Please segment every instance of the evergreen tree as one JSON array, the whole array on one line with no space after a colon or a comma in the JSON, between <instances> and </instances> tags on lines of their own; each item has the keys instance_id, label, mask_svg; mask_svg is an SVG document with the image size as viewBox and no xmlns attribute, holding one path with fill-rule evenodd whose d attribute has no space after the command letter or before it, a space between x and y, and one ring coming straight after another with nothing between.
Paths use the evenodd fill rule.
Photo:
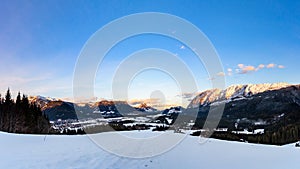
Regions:
<instances>
[{"instance_id":1,"label":"evergreen tree","mask_svg":"<svg viewBox=\"0 0 300 169\"><path fill-rule=\"evenodd\" d=\"M2 98L0 93L0 129L2 129L2 127L3 121L2 123L3 115L5 113L2 113L3 109L2 111L3 108L2 103Z\"/></svg>"},{"instance_id":2,"label":"evergreen tree","mask_svg":"<svg viewBox=\"0 0 300 169\"><path fill-rule=\"evenodd\" d=\"M19 91L16 99L15 110L15 117L14 117L16 120L16 126L20 126L22 122L21 109L21 96ZM16 129L16 131L18 130L20 129Z\"/></svg>"},{"instance_id":3,"label":"evergreen tree","mask_svg":"<svg viewBox=\"0 0 300 169\"><path fill-rule=\"evenodd\" d=\"M19 91L17 96L16 103L16 112L19 113L21 108L21 96Z\"/></svg>"},{"instance_id":4,"label":"evergreen tree","mask_svg":"<svg viewBox=\"0 0 300 169\"><path fill-rule=\"evenodd\" d=\"M8 132L23 133L48 133L48 132L50 128L49 119L45 118L39 106L34 103L30 104L28 99L24 94L21 100L21 95L19 91L17 96L16 101L13 100L10 92L10 89L7 90L4 100L0 94L0 130Z\"/></svg>"},{"instance_id":5,"label":"evergreen tree","mask_svg":"<svg viewBox=\"0 0 300 169\"><path fill-rule=\"evenodd\" d=\"M5 104L11 104L12 102L11 95L9 87L5 96Z\"/></svg>"}]
</instances>

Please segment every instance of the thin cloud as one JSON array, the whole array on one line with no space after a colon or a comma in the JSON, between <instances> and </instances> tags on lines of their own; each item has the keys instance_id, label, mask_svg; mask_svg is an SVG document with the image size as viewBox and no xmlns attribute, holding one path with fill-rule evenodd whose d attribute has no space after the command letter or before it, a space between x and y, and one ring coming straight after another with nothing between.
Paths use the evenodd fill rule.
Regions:
<instances>
[{"instance_id":1,"label":"thin cloud","mask_svg":"<svg viewBox=\"0 0 300 169\"><path fill-rule=\"evenodd\" d=\"M211 77L207 78L207 80L212 81L216 79L215 77Z\"/></svg>"},{"instance_id":2,"label":"thin cloud","mask_svg":"<svg viewBox=\"0 0 300 169\"><path fill-rule=\"evenodd\" d=\"M258 68L257 66L256 71L260 70L261 69L265 68L265 65L264 64L260 64L259 66L258 64Z\"/></svg>"},{"instance_id":3,"label":"thin cloud","mask_svg":"<svg viewBox=\"0 0 300 169\"><path fill-rule=\"evenodd\" d=\"M134 105L139 105L144 103L152 105L156 105L160 103L161 101L161 99L157 98L150 98L148 99L132 99L128 101L129 104Z\"/></svg>"},{"instance_id":4,"label":"thin cloud","mask_svg":"<svg viewBox=\"0 0 300 169\"><path fill-rule=\"evenodd\" d=\"M180 95L177 95L177 97L180 97L184 99L189 99L194 97L199 93L195 92L187 92Z\"/></svg>"},{"instance_id":5,"label":"thin cloud","mask_svg":"<svg viewBox=\"0 0 300 169\"><path fill-rule=\"evenodd\" d=\"M45 80L49 80L51 76L51 74L45 74L47 75L43 75L35 77L28 78L22 77L13 76L11 77L5 77L3 78L1 83L0 86L1 89L6 89L8 87L14 86L18 86L18 88L22 86L31 86L31 83Z\"/></svg>"},{"instance_id":6,"label":"thin cloud","mask_svg":"<svg viewBox=\"0 0 300 169\"><path fill-rule=\"evenodd\" d=\"M238 66L241 70L244 66L244 64L238 64Z\"/></svg>"},{"instance_id":7,"label":"thin cloud","mask_svg":"<svg viewBox=\"0 0 300 169\"><path fill-rule=\"evenodd\" d=\"M175 104L170 104L170 103L168 104L164 102L162 102L162 100L158 98L152 98L148 99L132 99L127 102L130 104L130 105L136 107L134 106L139 106L141 104L145 103L150 106L157 109L162 110L166 108L177 106L179 105Z\"/></svg>"},{"instance_id":8,"label":"thin cloud","mask_svg":"<svg viewBox=\"0 0 300 169\"><path fill-rule=\"evenodd\" d=\"M271 68L279 68L281 69L286 68L282 65L278 65L277 67L277 65L273 63L270 63L266 65L264 64L260 64L257 66L250 65L238 64L237 67L239 68L235 69L236 73L241 74L245 74L261 70L266 68L270 69Z\"/></svg>"},{"instance_id":9,"label":"thin cloud","mask_svg":"<svg viewBox=\"0 0 300 169\"><path fill-rule=\"evenodd\" d=\"M199 95L200 92L185 92L187 93L183 93L179 95L176 95L176 97L179 97L189 102L193 100L197 95Z\"/></svg>"},{"instance_id":10,"label":"thin cloud","mask_svg":"<svg viewBox=\"0 0 300 169\"><path fill-rule=\"evenodd\" d=\"M221 72L217 73L217 76L225 76L225 73L224 72Z\"/></svg>"},{"instance_id":11,"label":"thin cloud","mask_svg":"<svg viewBox=\"0 0 300 169\"><path fill-rule=\"evenodd\" d=\"M266 66L268 68L273 68L277 65L275 64L271 63Z\"/></svg>"},{"instance_id":12,"label":"thin cloud","mask_svg":"<svg viewBox=\"0 0 300 169\"><path fill-rule=\"evenodd\" d=\"M228 76L231 76L233 71L231 68L228 68L227 71Z\"/></svg>"},{"instance_id":13,"label":"thin cloud","mask_svg":"<svg viewBox=\"0 0 300 169\"><path fill-rule=\"evenodd\" d=\"M250 65L246 66L243 64L238 64L239 69L240 68L239 72L240 74L244 74L255 71L257 69L255 67Z\"/></svg>"}]
</instances>

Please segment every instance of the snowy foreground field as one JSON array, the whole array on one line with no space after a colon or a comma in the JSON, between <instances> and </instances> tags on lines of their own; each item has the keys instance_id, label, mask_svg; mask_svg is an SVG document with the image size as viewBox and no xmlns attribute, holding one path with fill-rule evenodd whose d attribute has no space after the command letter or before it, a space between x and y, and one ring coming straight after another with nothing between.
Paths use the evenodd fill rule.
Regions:
<instances>
[{"instance_id":1,"label":"snowy foreground field","mask_svg":"<svg viewBox=\"0 0 300 169\"><path fill-rule=\"evenodd\" d=\"M161 155L149 158L137 159L128 158L116 156L101 149L86 136L52 136L32 135L25 135L11 134L0 132L0 148L1 152L0 163L0 169L6 169L15 168L19 169L32 168L41 169L45 168L62 169L92 168L103 169L109 168L116 169L134 169L153 168L158 169L179 168L191 169L195 168L214 169L258 169L262 168L267 169L300 169L300 148L294 147L294 144L281 147L273 146L251 144L239 142L232 142L210 139L204 144L200 144L197 137L187 136L184 140L171 150ZM128 135L140 137L144 135L154 135L159 133L153 133L149 131L132 131L128 132L121 132Z\"/></svg>"}]
</instances>

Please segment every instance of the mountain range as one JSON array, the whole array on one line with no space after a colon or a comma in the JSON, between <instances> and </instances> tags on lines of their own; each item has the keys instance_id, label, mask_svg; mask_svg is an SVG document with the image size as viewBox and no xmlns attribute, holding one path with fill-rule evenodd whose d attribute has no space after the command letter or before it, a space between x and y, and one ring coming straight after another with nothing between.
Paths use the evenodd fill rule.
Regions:
<instances>
[{"instance_id":1,"label":"mountain range","mask_svg":"<svg viewBox=\"0 0 300 169\"><path fill-rule=\"evenodd\" d=\"M257 94L262 93L268 91L272 91L281 89L294 85L291 85L287 83L274 83L270 84L266 83L268 84L255 84L237 85L233 85L223 90L219 89L215 89L207 90L198 94L191 102L188 106L188 108L193 108L193 107L209 105L213 103L216 103L222 101L229 102L243 99L248 98Z\"/></svg>"},{"instance_id":2,"label":"mountain range","mask_svg":"<svg viewBox=\"0 0 300 169\"><path fill-rule=\"evenodd\" d=\"M284 83L278 83L274 84L243 85L237 85L231 86L224 90L214 89L202 92L192 100L187 109L197 108L198 112L195 127L200 128L203 126L210 109L214 109L220 103L226 102L222 118L219 124L219 127L229 128L233 130L237 128L237 122L240 129L250 128L254 129L257 128L268 128L271 130L285 126L292 125L296 126L300 125L300 85L291 85Z\"/></svg>"},{"instance_id":3,"label":"mountain range","mask_svg":"<svg viewBox=\"0 0 300 169\"><path fill-rule=\"evenodd\" d=\"M47 116L49 120L54 121L60 119L64 120L69 119L80 119L95 118L99 118L103 117L106 118L110 118L126 116L137 116L145 114L145 113L150 114L156 114L161 112L154 108L153 108L145 103L141 103L141 104L134 107L130 105L125 101L116 101L102 100L98 102L90 103L75 103L67 101L62 101L64 100L40 96L30 96L29 99L30 102L33 102L40 106L42 110Z\"/></svg>"},{"instance_id":4,"label":"mountain range","mask_svg":"<svg viewBox=\"0 0 300 169\"><path fill-rule=\"evenodd\" d=\"M104 100L93 103L74 103L57 99L50 98L39 96L35 96L29 97L29 100L39 105L50 120L65 119L69 119L98 118L102 117L106 118L126 116L136 116L148 114L165 114L180 113L188 115L191 109L197 109L198 113L196 124L201 126L207 115L211 107L218 105L218 103L226 103L223 115L223 119L219 125L232 124L238 119L246 119L252 122L262 119L268 123L282 114L296 116L300 113L300 85L293 85L285 83L275 83L273 84L259 84L233 85L223 90L219 89L213 89L200 92L189 104L186 109L181 107L173 107L160 111L155 109L144 103L134 107L123 101L110 101Z\"/></svg>"}]
</instances>

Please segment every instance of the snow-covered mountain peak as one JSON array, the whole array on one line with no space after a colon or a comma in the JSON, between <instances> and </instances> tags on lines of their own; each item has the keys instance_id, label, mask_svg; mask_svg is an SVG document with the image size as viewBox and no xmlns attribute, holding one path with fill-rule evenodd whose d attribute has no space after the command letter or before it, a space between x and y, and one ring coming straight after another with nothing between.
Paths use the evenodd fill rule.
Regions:
<instances>
[{"instance_id":1,"label":"snow-covered mountain peak","mask_svg":"<svg viewBox=\"0 0 300 169\"><path fill-rule=\"evenodd\" d=\"M53 102L62 101L61 99L54 98L41 96L39 95L35 96L29 96L28 98L29 102L34 103L41 107L43 111L44 108L48 108L47 107L48 104Z\"/></svg>"},{"instance_id":2,"label":"snow-covered mountain peak","mask_svg":"<svg viewBox=\"0 0 300 169\"><path fill-rule=\"evenodd\" d=\"M196 107L200 105L205 105L213 103L219 101L239 99L251 96L260 93L267 91L273 90L277 90L283 88L285 88L291 86L290 84L286 83L266 83L262 84L256 84L236 85L232 85L227 88L223 90L219 89L213 89L202 92L197 96L193 99L188 107Z\"/></svg>"},{"instance_id":3,"label":"snow-covered mountain peak","mask_svg":"<svg viewBox=\"0 0 300 169\"><path fill-rule=\"evenodd\" d=\"M28 97L29 101L33 102L38 101L46 101L44 102L53 101L58 101L59 99L48 97L46 97L38 95L36 96L30 96Z\"/></svg>"},{"instance_id":4,"label":"snow-covered mountain peak","mask_svg":"<svg viewBox=\"0 0 300 169\"><path fill-rule=\"evenodd\" d=\"M134 106L137 110L142 111L150 112L154 111L158 111L156 109L152 107L145 103L142 103L136 106Z\"/></svg>"}]
</instances>

